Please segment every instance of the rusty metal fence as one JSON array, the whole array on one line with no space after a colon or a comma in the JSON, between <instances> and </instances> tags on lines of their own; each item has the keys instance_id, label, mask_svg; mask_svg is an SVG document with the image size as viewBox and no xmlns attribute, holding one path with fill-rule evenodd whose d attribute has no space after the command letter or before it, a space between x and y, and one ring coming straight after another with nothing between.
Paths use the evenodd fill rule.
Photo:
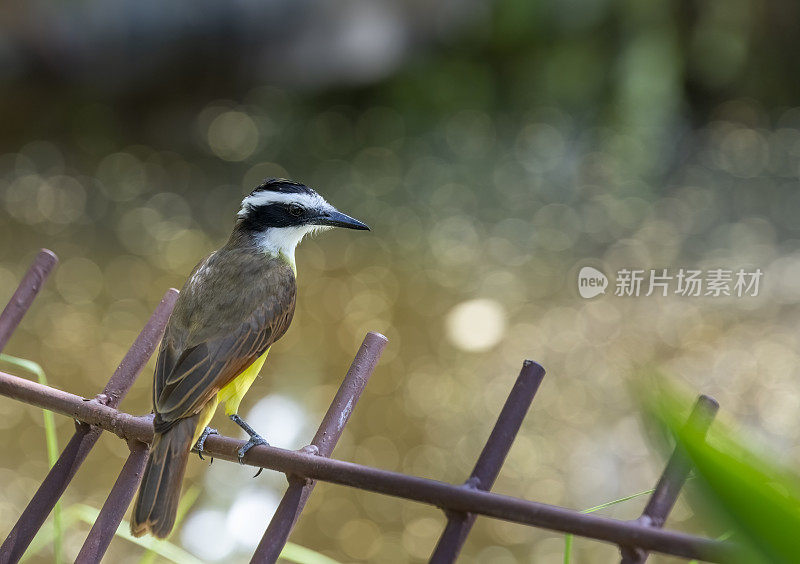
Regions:
<instances>
[{"instance_id":1,"label":"rusty metal fence","mask_svg":"<svg viewBox=\"0 0 800 564\"><path fill-rule=\"evenodd\" d=\"M620 548L623 564L643 563L650 551L713 562L726 562L736 549L732 544L661 528L692 468L678 449L672 455L640 519L624 521L489 492L546 372L540 365L526 359L473 470L464 484L456 485L337 460L330 457L357 402L377 364L387 340L383 335L370 332L365 338L310 445L296 452L269 446L254 447L245 456L245 464L285 473L290 483L253 556L251 562L276 562L318 480L433 505L442 509L448 520L429 562L454 563L478 515L613 543ZM157 347L179 292L170 288L100 394L89 399L0 372L0 395L74 418L77 430L0 547L0 564L18 562L104 430L109 431L126 441L131 451L75 561L83 564L101 561L137 489L153 435L152 415L135 416L116 409ZM0 352L4 347L58 261L51 251L41 250L0 317ZM244 442L229 437L210 435L204 450L214 457L237 462L236 452ZM688 422L707 429L717 411L716 401L701 395Z\"/></svg>"}]
</instances>

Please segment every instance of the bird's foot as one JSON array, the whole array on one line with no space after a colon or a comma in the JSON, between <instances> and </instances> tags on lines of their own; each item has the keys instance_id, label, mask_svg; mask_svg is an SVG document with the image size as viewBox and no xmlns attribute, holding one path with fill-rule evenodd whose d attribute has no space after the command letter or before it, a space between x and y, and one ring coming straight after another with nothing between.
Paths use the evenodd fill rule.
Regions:
<instances>
[{"instance_id":1,"label":"bird's foot","mask_svg":"<svg viewBox=\"0 0 800 564\"><path fill-rule=\"evenodd\" d=\"M237 453L239 460L239 462L243 464L243 459L246 453L253 447L259 445L264 445L269 446L266 440L258 435L256 434L251 436L251 437L242 447L238 449Z\"/></svg>"},{"instance_id":2,"label":"bird's foot","mask_svg":"<svg viewBox=\"0 0 800 564\"><path fill-rule=\"evenodd\" d=\"M248 424L244 421L236 414L232 414L229 418L243 429L251 437L237 452L238 458L240 463L243 464L243 459L248 450L255 446L260 445L269 446L269 443L262 437Z\"/></svg>"},{"instance_id":3,"label":"bird's foot","mask_svg":"<svg viewBox=\"0 0 800 564\"><path fill-rule=\"evenodd\" d=\"M217 435L219 434L217 430L213 428L207 426L202 433L198 439L197 443L195 445L198 455L201 460L204 460L203 454L204 448L204 444L206 440L209 435ZM211 460L213 463L213 458Z\"/></svg>"}]
</instances>

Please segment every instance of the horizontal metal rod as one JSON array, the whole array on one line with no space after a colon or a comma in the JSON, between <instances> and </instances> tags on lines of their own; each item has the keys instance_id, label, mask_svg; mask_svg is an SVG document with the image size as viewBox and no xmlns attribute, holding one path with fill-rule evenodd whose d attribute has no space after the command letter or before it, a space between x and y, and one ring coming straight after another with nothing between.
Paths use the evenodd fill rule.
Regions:
<instances>
[{"instance_id":1,"label":"horizontal metal rod","mask_svg":"<svg viewBox=\"0 0 800 564\"><path fill-rule=\"evenodd\" d=\"M621 545L640 547L649 551L715 562L729 562L736 553L735 545L678 532L647 527L635 522L623 521L583 513L573 510L398 473L299 452L258 445L247 452L246 464L295 475L417 501L455 511L475 513L504 520L595 539ZM82 397L0 372L0 394L18 400L63 414L114 433L123 438L150 442L153 434L152 416L137 417ZM215 458L238 461L237 451L245 442L233 438L210 435L203 450Z\"/></svg>"}]
</instances>

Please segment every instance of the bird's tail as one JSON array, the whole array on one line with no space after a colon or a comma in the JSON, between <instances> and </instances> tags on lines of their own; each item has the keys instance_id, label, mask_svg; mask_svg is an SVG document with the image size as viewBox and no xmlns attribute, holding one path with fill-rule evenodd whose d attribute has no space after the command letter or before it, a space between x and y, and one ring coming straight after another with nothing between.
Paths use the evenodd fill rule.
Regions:
<instances>
[{"instance_id":1,"label":"bird's tail","mask_svg":"<svg viewBox=\"0 0 800 564\"><path fill-rule=\"evenodd\" d=\"M134 507L131 520L131 533L137 537L149 532L157 537L165 538L173 528L184 474L199 416L194 416L189 418L179 420L163 434L156 432L137 498Z\"/></svg>"}]
</instances>

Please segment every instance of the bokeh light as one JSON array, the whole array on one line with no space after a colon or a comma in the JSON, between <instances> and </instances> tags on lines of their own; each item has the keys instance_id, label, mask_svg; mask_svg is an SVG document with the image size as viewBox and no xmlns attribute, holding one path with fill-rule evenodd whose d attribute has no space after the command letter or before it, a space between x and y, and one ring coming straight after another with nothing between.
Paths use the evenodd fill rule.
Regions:
<instances>
[{"instance_id":1,"label":"bokeh light","mask_svg":"<svg viewBox=\"0 0 800 564\"><path fill-rule=\"evenodd\" d=\"M259 134L256 124L246 113L239 111L225 111L214 118L208 128L208 142L211 149L216 155L225 160L232 161L243 161L254 152L258 144Z\"/></svg>"},{"instance_id":2,"label":"bokeh light","mask_svg":"<svg viewBox=\"0 0 800 564\"><path fill-rule=\"evenodd\" d=\"M454 345L462 350L478 352L488 350L500 342L504 335L506 327L506 315L499 303L493 300L485 299L475 299L456 305L446 316L446 326L447 336Z\"/></svg>"},{"instance_id":3,"label":"bokeh light","mask_svg":"<svg viewBox=\"0 0 800 564\"><path fill-rule=\"evenodd\" d=\"M229 534L221 535L219 531L227 531L225 513L221 511L209 510L198 510L191 514L187 519L181 531L181 537L184 545L196 556L204 561L222 561L228 558L233 553L236 543L235 538Z\"/></svg>"},{"instance_id":4,"label":"bokeh light","mask_svg":"<svg viewBox=\"0 0 800 564\"><path fill-rule=\"evenodd\" d=\"M242 491L237 494L228 512L226 526L226 533L232 537L246 550L254 550L265 530L268 521L277 509L280 499L277 494L268 490L259 490L250 488Z\"/></svg>"},{"instance_id":5,"label":"bokeh light","mask_svg":"<svg viewBox=\"0 0 800 564\"><path fill-rule=\"evenodd\" d=\"M334 454L335 458L460 483L467 477L524 359L540 361L548 373L494 488L497 492L582 509L652 487L664 463L631 385L651 371L717 399L744 434L792 468L800 464L798 300L800 296L800 108L793 92L795 38L749 1L703 3L690 19L671 3L497 1L493 3L292 3L231 3L221 12L122 2L134 17L96 17L94 3L66 3L44 18L0 40L4 126L0 138L0 300L7 300L39 247L53 248L62 261L4 352L40 362L53 386L91 398L102 388L167 288L181 287L196 262L227 240L242 197L266 176L290 177L310 184L342 210L370 224L371 233L335 230L305 241L298 250L298 303L292 327L274 348L240 411L271 444L289 449L308 444L367 330L382 332L391 341ZM446 519L438 509L319 483L290 540L343 562L415 562L427 560ZM286 476L218 461L211 466L191 457L185 482L203 491L172 540L204 561L246 562L286 486ZM760 268L765 274L757 298L615 297L611 285L604 296L583 301L575 288L576 271L586 263L610 275L622 268ZM40 410L0 398L0 431L7 449L0 470L0 529L8 530L48 468ZM463 551L462 562L561 562L564 536L480 518ZM100 441L64 497L64 504L85 503L100 507L128 453L109 437ZM121 407L136 415L150 412L152 360ZM616 548L577 539L574 562L607 562L617 556ZM682 499L668 526L695 533L714 534ZM142 548L115 540L108 561L138 562ZM601 513L625 519L637 517L642 504L632 500ZM225 435L244 435L220 412L211 424ZM68 418L55 417L62 447L75 428ZM75 533L64 554L73 560L83 537ZM49 546L30 559L35 564L54 560Z\"/></svg>"}]
</instances>

